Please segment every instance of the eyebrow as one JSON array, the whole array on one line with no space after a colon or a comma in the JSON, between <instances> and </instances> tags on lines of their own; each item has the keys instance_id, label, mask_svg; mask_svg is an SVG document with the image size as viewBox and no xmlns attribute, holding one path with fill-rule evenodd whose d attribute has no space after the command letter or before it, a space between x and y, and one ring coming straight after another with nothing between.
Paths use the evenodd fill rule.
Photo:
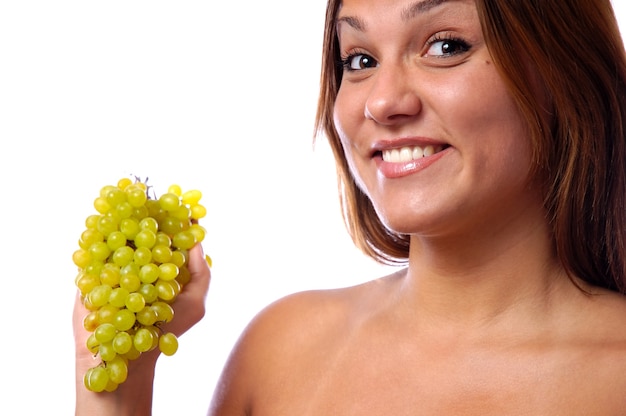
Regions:
<instances>
[{"instance_id":1,"label":"eyebrow","mask_svg":"<svg viewBox=\"0 0 626 416\"><path fill-rule=\"evenodd\" d=\"M403 9L401 13L402 19L406 21L410 20L418 15L426 12L449 1L450 0L421 0L413 3ZM355 29L362 32L366 30L367 24L361 19L354 16L345 16L337 18L336 23L344 22Z\"/></svg>"},{"instance_id":2,"label":"eyebrow","mask_svg":"<svg viewBox=\"0 0 626 416\"><path fill-rule=\"evenodd\" d=\"M413 3L407 7L402 11L402 17L404 21L409 20L413 18L422 13L428 12L432 9L445 3L450 0L421 0Z\"/></svg>"}]
</instances>

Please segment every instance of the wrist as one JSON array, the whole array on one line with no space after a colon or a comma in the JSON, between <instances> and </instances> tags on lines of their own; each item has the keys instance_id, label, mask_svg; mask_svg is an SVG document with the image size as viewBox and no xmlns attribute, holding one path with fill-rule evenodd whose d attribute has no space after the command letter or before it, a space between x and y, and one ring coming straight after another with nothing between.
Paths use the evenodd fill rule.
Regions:
<instances>
[{"instance_id":1,"label":"wrist","mask_svg":"<svg viewBox=\"0 0 626 416\"><path fill-rule=\"evenodd\" d=\"M84 375L89 368L99 365L100 360L92 357L77 357L76 366L76 401L75 416L122 416L139 415L146 416L151 414L153 391L153 385L156 362L159 355L157 351L144 354L136 360L128 361L128 376L125 382L121 383L114 392L91 392L84 386Z\"/></svg>"}]
</instances>

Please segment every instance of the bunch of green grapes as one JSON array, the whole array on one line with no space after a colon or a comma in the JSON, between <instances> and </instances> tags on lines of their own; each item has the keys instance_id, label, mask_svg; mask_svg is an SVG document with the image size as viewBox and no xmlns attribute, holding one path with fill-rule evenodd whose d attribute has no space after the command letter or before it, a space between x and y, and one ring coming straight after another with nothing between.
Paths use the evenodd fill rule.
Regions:
<instances>
[{"instance_id":1,"label":"bunch of green grapes","mask_svg":"<svg viewBox=\"0 0 626 416\"><path fill-rule=\"evenodd\" d=\"M73 254L73 261L79 269L75 282L88 313L83 322L84 328L91 333L85 345L100 360L84 374L84 383L87 389L97 392L113 391L126 380L128 373L128 362L139 358L141 354L158 348L164 355L173 355L178 347L178 340L173 333L165 332L159 327L175 318L171 305L190 278L188 267L188 250L204 239L206 231L197 221L206 215L206 209L200 202L201 192L197 190L183 192L178 185L173 185L160 197L150 197L150 187L137 179L123 178L116 185L103 186L94 201L95 213L87 217L84 230L79 239L79 247Z\"/></svg>"}]
</instances>

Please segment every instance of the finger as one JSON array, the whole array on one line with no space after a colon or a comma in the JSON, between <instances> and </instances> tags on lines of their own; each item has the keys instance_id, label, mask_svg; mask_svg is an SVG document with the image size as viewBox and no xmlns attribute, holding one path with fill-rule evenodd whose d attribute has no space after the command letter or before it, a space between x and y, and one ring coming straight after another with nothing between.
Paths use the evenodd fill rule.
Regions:
<instances>
[{"instance_id":1,"label":"finger","mask_svg":"<svg viewBox=\"0 0 626 416\"><path fill-rule=\"evenodd\" d=\"M190 282L186 285L192 284L193 291L205 297L208 292L211 276L210 268L208 264L201 244L196 244L189 252L190 257L189 262L189 269L191 276Z\"/></svg>"},{"instance_id":2,"label":"finger","mask_svg":"<svg viewBox=\"0 0 626 416\"><path fill-rule=\"evenodd\" d=\"M166 325L167 331L172 332L178 336L184 333L196 323L201 320L205 313L205 303L211 278L211 272L206 260L201 245L196 245L190 250L189 269L191 277L189 282L185 285L173 304L174 314L174 319Z\"/></svg>"}]
</instances>

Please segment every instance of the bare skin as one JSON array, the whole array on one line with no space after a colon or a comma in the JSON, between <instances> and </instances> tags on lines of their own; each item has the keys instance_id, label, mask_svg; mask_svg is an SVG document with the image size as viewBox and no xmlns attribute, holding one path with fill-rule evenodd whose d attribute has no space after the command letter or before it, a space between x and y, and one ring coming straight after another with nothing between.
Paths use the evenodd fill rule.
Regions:
<instances>
[{"instance_id":1,"label":"bare skin","mask_svg":"<svg viewBox=\"0 0 626 416\"><path fill-rule=\"evenodd\" d=\"M211 415L622 415L626 406L626 302L623 296L578 284L593 295L587 295L572 283L556 258L540 192L529 178L529 140L525 124L494 66L483 39L474 3L468 0L418 3L406 0L344 0L339 15L338 38L345 69L335 106L335 121L352 173L386 224L396 232L412 235L408 268L396 274L352 288L294 295L267 308L251 325L234 350L214 399ZM430 146L441 151L418 162L386 160L383 151Z\"/></svg>"},{"instance_id":2,"label":"bare skin","mask_svg":"<svg viewBox=\"0 0 626 416\"><path fill-rule=\"evenodd\" d=\"M129 372L128 379L113 393L93 393L84 388L83 379L85 372L99 362L84 346L89 334L83 327L82 322L88 312L77 294L73 314L73 325L76 348L76 406L75 415L96 416L114 415L119 416L142 415L150 415L152 407L152 388L158 351L143 354L139 359L129 363ZM169 324L162 326L164 330L172 332L179 336L183 334L203 317L205 309L205 299L208 291L211 275L203 254L202 247L198 245L190 251L190 264L191 280L181 292L173 306L176 318Z\"/></svg>"},{"instance_id":3,"label":"bare skin","mask_svg":"<svg viewBox=\"0 0 626 416\"><path fill-rule=\"evenodd\" d=\"M411 308L406 295L407 271L353 288L297 294L272 305L253 322L234 351L214 400L210 415L455 415L622 415L626 404L626 327L623 322L626 306L621 296L602 292L589 297L564 280L557 284L549 300L520 303L490 319L474 321L461 314L446 322L433 323L420 316L420 308ZM521 311L530 312L529 316L520 316Z\"/></svg>"},{"instance_id":4,"label":"bare skin","mask_svg":"<svg viewBox=\"0 0 626 416\"><path fill-rule=\"evenodd\" d=\"M528 132L492 61L484 42L473 1L345 0L340 11L339 46L347 67L336 101L335 120L353 175L390 229L412 236L408 266L394 274L350 288L299 293L280 300L261 311L244 332L228 359L208 413L215 416L346 415L495 416L510 415L623 416L626 404L626 297L570 279L558 261L539 189L528 177L530 156ZM80 324L84 311L78 301L74 315L77 352L77 415L149 415L156 355L149 356L130 371L133 378L113 394L92 395L79 385L91 358L81 347L86 335ZM192 283L186 287L176 303L176 333L182 334L201 318L210 274L197 247L191 258ZM418 162L384 160L383 152L431 145L439 151Z\"/></svg>"}]
</instances>

